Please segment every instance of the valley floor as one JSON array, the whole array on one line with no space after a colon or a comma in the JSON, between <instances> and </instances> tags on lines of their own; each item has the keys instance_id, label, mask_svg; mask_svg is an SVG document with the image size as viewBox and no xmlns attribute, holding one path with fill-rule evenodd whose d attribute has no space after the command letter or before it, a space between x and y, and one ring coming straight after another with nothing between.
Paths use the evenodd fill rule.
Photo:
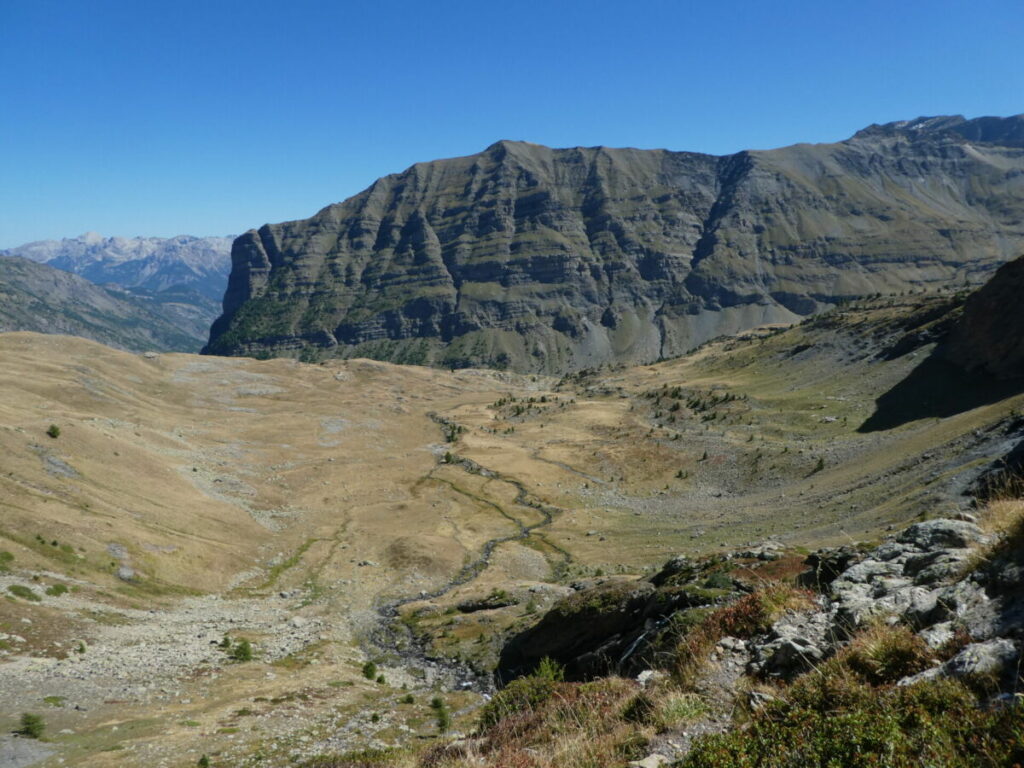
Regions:
<instances>
[{"instance_id":1,"label":"valley floor","mask_svg":"<svg viewBox=\"0 0 1024 768\"><path fill-rule=\"evenodd\" d=\"M437 696L463 732L473 726L504 638L534 622L578 580L651 573L673 555L711 553L772 539L793 553L830 544L877 541L890 527L967 508L966 487L1017 440L1016 414L1024 397L1001 391L955 414L924 407L907 423L879 422L887 393L899 392L929 360L929 346L883 355L938 298L864 303L789 329L764 328L655 365L553 378L474 370L451 372L357 360L319 365L184 355L130 355L78 339L30 334L0 334L0 454L0 591L0 725L11 731L24 711L44 715L43 752L26 752L26 739L0 741L0 754L13 766L186 766L209 754L215 765L278 765L324 753L416 742L437 733ZM232 658L243 639L254 649L250 661Z\"/></svg>"}]
</instances>

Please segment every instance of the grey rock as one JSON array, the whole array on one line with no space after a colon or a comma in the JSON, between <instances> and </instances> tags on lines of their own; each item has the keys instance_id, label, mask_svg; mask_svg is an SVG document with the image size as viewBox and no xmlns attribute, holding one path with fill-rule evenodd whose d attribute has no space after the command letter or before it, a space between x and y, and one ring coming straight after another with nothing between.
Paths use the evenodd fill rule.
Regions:
<instances>
[{"instance_id":1,"label":"grey rock","mask_svg":"<svg viewBox=\"0 0 1024 768\"><path fill-rule=\"evenodd\" d=\"M837 548L824 548L812 553L805 559L804 564L808 566L808 570L801 574L798 579L799 583L803 586L824 591L843 572L853 564L858 562L864 558L863 553L853 547L846 546Z\"/></svg>"},{"instance_id":2,"label":"grey rock","mask_svg":"<svg viewBox=\"0 0 1024 768\"><path fill-rule=\"evenodd\" d=\"M897 541L913 545L925 552L943 548L965 548L985 542L989 539L978 526L972 523L958 520L937 519L911 525L898 536Z\"/></svg>"},{"instance_id":3,"label":"grey rock","mask_svg":"<svg viewBox=\"0 0 1024 768\"><path fill-rule=\"evenodd\" d=\"M943 622L926 628L918 633L928 646L934 649L940 648L954 638L953 622Z\"/></svg>"},{"instance_id":4,"label":"grey rock","mask_svg":"<svg viewBox=\"0 0 1024 768\"><path fill-rule=\"evenodd\" d=\"M903 612L903 617L912 626L917 628L926 627L933 623L936 616L943 614L938 608L938 592L916 587L907 590L909 601Z\"/></svg>"},{"instance_id":5,"label":"grey rock","mask_svg":"<svg viewBox=\"0 0 1024 768\"><path fill-rule=\"evenodd\" d=\"M904 565L904 572L914 577L915 583L922 585L928 585L955 578L964 574L971 555L971 550L967 549L957 548L953 549L941 549L910 556Z\"/></svg>"},{"instance_id":6,"label":"grey rock","mask_svg":"<svg viewBox=\"0 0 1024 768\"><path fill-rule=\"evenodd\" d=\"M640 760L631 761L627 764L632 768L660 768L667 765L671 762L670 759L659 753L653 753Z\"/></svg>"},{"instance_id":7,"label":"grey rock","mask_svg":"<svg viewBox=\"0 0 1024 768\"><path fill-rule=\"evenodd\" d=\"M1016 643L1006 638L1000 638L981 643L974 643L967 646L959 653L943 665L943 674L953 677L961 677L972 675L1002 674L1009 669L1015 668L1020 658L1020 650Z\"/></svg>"},{"instance_id":8,"label":"grey rock","mask_svg":"<svg viewBox=\"0 0 1024 768\"><path fill-rule=\"evenodd\" d=\"M845 570L839 577L839 581L853 583L866 583L882 577L903 576L903 569L900 564L892 562L884 562L876 560L866 560Z\"/></svg>"},{"instance_id":9,"label":"grey rock","mask_svg":"<svg viewBox=\"0 0 1024 768\"><path fill-rule=\"evenodd\" d=\"M891 541L884 543L875 549L871 554L873 559L889 562L890 561L902 562L912 554L920 551L914 545L905 543Z\"/></svg>"}]
</instances>

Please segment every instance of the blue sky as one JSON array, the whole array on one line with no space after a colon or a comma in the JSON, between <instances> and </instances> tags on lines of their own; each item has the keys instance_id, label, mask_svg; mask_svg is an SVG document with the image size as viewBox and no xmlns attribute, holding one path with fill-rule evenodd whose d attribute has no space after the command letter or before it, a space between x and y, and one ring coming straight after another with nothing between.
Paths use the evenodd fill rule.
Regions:
<instances>
[{"instance_id":1,"label":"blue sky","mask_svg":"<svg viewBox=\"0 0 1024 768\"><path fill-rule=\"evenodd\" d=\"M418 161L474 153L503 137L557 146L637 146L722 153L796 143L841 140L867 124L934 114L1006 115L1024 112L1024 8L1022 0L925 1L766 0L702 2L665 1L373 2L186 0L0 0L0 249L31 240L72 236L88 230L124 235L234 234L264 223L304 217Z\"/></svg>"}]
</instances>

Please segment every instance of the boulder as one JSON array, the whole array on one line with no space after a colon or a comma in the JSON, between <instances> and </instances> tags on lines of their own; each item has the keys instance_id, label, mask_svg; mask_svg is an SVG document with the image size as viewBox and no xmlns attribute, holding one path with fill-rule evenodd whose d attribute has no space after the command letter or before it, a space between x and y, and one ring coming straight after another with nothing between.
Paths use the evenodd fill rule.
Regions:
<instances>
[{"instance_id":1,"label":"boulder","mask_svg":"<svg viewBox=\"0 0 1024 768\"><path fill-rule=\"evenodd\" d=\"M897 538L898 542L912 545L924 551L930 551L946 548L965 548L986 542L989 537L975 524L961 520L935 519L912 525L903 531Z\"/></svg>"},{"instance_id":2,"label":"boulder","mask_svg":"<svg viewBox=\"0 0 1024 768\"><path fill-rule=\"evenodd\" d=\"M804 562L809 568L798 577L799 584L806 587L826 591L831 583L842 573L853 564L860 561L865 556L860 551L852 547L845 547L820 549L810 554Z\"/></svg>"},{"instance_id":3,"label":"boulder","mask_svg":"<svg viewBox=\"0 0 1024 768\"><path fill-rule=\"evenodd\" d=\"M977 675L1001 675L1010 670L1016 668L1021 656L1020 649L1016 643L1006 638L999 638L981 643L972 643L943 665L943 674L952 677L963 677Z\"/></svg>"}]
</instances>

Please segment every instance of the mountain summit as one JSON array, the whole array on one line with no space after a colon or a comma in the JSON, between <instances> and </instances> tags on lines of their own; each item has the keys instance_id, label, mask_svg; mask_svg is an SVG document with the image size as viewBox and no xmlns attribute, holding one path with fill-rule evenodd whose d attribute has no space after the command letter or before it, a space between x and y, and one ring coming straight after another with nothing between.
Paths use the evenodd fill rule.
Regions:
<instances>
[{"instance_id":1,"label":"mountain summit","mask_svg":"<svg viewBox=\"0 0 1024 768\"><path fill-rule=\"evenodd\" d=\"M848 298L980 283L998 266L1024 251L1024 116L1004 118L935 117L868 127L847 141L718 156L661 150L590 148L553 149L523 142L499 141L476 155L413 165L402 173L381 178L359 195L325 208L310 219L252 229L235 240L223 314L213 326L206 353L302 356L306 359L361 356L454 367L481 365L557 373L609 362L646 362L683 352L711 338L764 323L794 321Z\"/></svg>"}]
</instances>

